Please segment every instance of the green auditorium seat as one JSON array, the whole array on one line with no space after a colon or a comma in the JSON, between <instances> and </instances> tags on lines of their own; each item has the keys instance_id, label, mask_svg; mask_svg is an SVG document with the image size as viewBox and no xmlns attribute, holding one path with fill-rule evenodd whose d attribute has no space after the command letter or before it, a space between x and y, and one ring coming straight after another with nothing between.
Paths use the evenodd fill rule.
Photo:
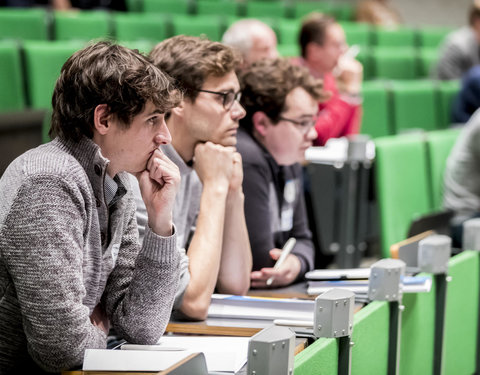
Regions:
<instances>
[{"instance_id":1,"label":"green auditorium seat","mask_svg":"<svg viewBox=\"0 0 480 375\"><path fill-rule=\"evenodd\" d=\"M38 40L48 40L48 32L47 13L45 9L0 8L0 39Z\"/></svg>"},{"instance_id":2,"label":"green auditorium seat","mask_svg":"<svg viewBox=\"0 0 480 375\"><path fill-rule=\"evenodd\" d=\"M345 22L340 22L340 26L341 25L345 33L348 45L359 45L363 47L372 45L372 30L371 26L365 23Z\"/></svg>"},{"instance_id":3,"label":"green auditorium seat","mask_svg":"<svg viewBox=\"0 0 480 375\"><path fill-rule=\"evenodd\" d=\"M448 284L445 318L445 337L443 364L444 374L476 374L477 332L479 313L479 251L465 251L450 259L448 275L453 279Z\"/></svg>"},{"instance_id":4,"label":"green auditorium seat","mask_svg":"<svg viewBox=\"0 0 480 375\"><path fill-rule=\"evenodd\" d=\"M361 129L361 134L367 134L373 138L390 135L392 135L393 131L389 116L389 100L387 88L385 82L379 81L364 81L362 88L363 100L363 113Z\"/></svg>"},{"instance_id":5,"label":"green auditorium seat","mask_svg":"<svg viewBox=\"0 0 480 375\"><path fill-rule=\"evenodd\" d=\"M447 35L453 30L452 28L442 27L423 27L418 30L418 41L420 47L425 47L438 48Z\"/></svg>"},{"instance_id":6,"label":"green auditorium seat","mask_svg":"<svg viewBox=\"0 0 480 375\"><path fill-rule=\"evenodd\" d=\"M294 365L294 375L338 375L338 342L336 339L326 338L320 338L305 349L295 356Z\"/></svg>"},{"instance_id":7,"label":"green auditorium seat","mask_svg":"<svg viewBox=\"0 0 480 375\"><path fill-rule=\"evenodd\" d=\"M426 48L421 48L417 49L418 63L418 78L426 78L430 77L430 73L432 69L436 63L438 59L438 49L425 47Z\"/></svg>"},{"instance_id":8,"label":"green auditorium seat","mask_svg":"<svg viewBox=\"0 0 480 375\"><path fill-rule=\"evenodd\" d=\"M427 144L429 172L429 177L431 188L431 194L430 194L432 201L431 205L433 210L442 210L443 188L443 177L447 159L452 148L460 132L460 128L452 128L450 129L438 130L427 133Z\"/></svg>"},{"instance_id":9,"label":"green auditorium seat","mask_svg":"<svg viewBox=\"0 0 480 375\"><path fill-rule=\"evenodd\" d=\"M417 78L417 61L415 51L413 48L396 48L378 47L372 49L371 54L373 69L373 78L394 79L413 79Z\"/></svg>"},{"instance_id":10,"label":"green auditorium seat","mask_svg":"<svg viewBox=\"0 0 480 375\"><path fill-rule=\"evenodd\" d=\"M451 122L451 113L454 100L461 88L461 84L460 80L450 80L448 81L438 81L438 88L440 104L438 128L442 129L450 126Z\"/></svg>"},{"instance_id":11,"label":"green auditorium seat","mask_svg":"<svg viewBox=\"0 0 480 375\"><path fill-rule=\"evenodd\" d=\"M102 11L75 11L62 12L58 11L54 13L54 40L83 40L87 41L92 39L103 38L111 37L111 19L109 13Z\"/></svg>"},{"instance_id":12,"label":"green auditorium seat","mask_svg":"<svg viewBox=\"0 0 480 375\"><path fill-rule=\"evenodd\" d=\"M432 277L432 285L430 293L418 293L404 294L402 303L405 307L402 314L399 375L424 374L433 374L433 369L434 353L436 300L435 299L436 287L435 278ZM429 274L421 274L419 276L433 276Z\"/></svg>"},{"instance_id":13,"label":"green auditorium seat","mask_svg":"<svg viewBox=\"0 0 480 375\"><path fill-rule=\"evenodd\" d=\"M118 41L118 45L119 44L128 48L137 50L147 56L156 44L155 42L146 40L134 40L132 41Z\"/></svg>"},{"instance_id":14,"label":"green auditorium seat","mask_svg":"<svg viewBox=\"0 0 480 375\"><path fill-rule=\"evenodd\" d=\"M301 24L302 23L298 20L280 19L277 26L278 30L278 40L279 44L298 44L299 35Z\"/></svg>"},{"instance_id":15,"label":"green auditorium seat","mask_svg":"<svg viewBox=\"0 0 480 375\"><path fill-rule=\"evenodd\" d=\"M375 169L376 191L379 213L381 240L381 248L383 257L390 257L389 249L391 245L405 239L412 220L430 212L430 206L425 143L421 134L404 134L375 139L376 151Z\"/></svg>"},{"instance_id":16,"label":"green auditorium seat","mask_svg":"<svg viewBox=\"0 0 480 375\"><path fill-rule=\"evenodd\" d=\"M389 323L389 318L390 310L387 302L374 301L368 304L354 315L354 323L352 339L354 343L351 356L351 373L357 375L387 374L388 361Z\"/></svg>"},{"instance_id":17,"label":"green auditorium seat","mask_svg":"<svg viewBox=\"0 0 480 375\"><path fill-rule=\"evenodd\" d=\"M367 46L361 46L358 54L355 58L362 64L363 68L363 79L365 80L369 80L373 79L374 75L374 68L372 56L372 48L371 48Z\"/></svg>"},{"instance_id":18,"label":"green auditorium seat","mask_svg":"<svg viewBox=\"0 0 480 375\"><path fill-rule=\"evenodd\" d=\"M330 2L324 1L295 1L293 3L292 14L294 18L301 18L312 12L318 12L326 14L331 16L335 16L334 12L334 8Z\"/></svg>"},{"instance_id":19,"label":"green auditorium seat","mask_svg":"<svg viewBox=\"0 0 480 375\"><path fill-rule=\"evenodd\" d=\"M126 0L126 3L127 11L132 12L142 12L143 10L143 0Z\"/></svg>"},{"instance_id":20,"label":"green auditorium seat","mask_svg":"<svg viewBox=\"0 0 480 375\"><path fill-rule=\"evenodd\" d=\"M353 20L354 10L354 6L351 5L353 4L347 3L333 2L332 5L333 9L333 13L335 17L336 20L341 21L349 21Z\"/></svg>"},{"instance_id":21,"label":"green auditorium seat","mask_svg":"<svg viewBox=\"0 0 480 375\"><path fill-rule=\"evenodd\" d=\"M196 2L196 13L199 15L225 15L236 16L238 13L238 5L236 1L232 0L203 0Z\"/></svg>"},{"instance_id":22,"label":"green auditorium seat","mask_svg":"<svg viewBox=\"0 0 480 375\"><path fill-rule=\"evenodd\" d=\"M25 107L25 95L23 85L20 54L18 45L13 41L0 41L0 80L1 84L0 97L0 111L20 110Z\"/></svg>"},{"instance_id":23,"label":"green auditorium seat","mask_svg":"<svg viewBox=\"0 0 480 375\"><path fill-rule=\"evenodd\" d=\"M295 57L300 55L300 48L298 44L279 44L277 47L278 53L279 51L280 56L287 57Z\"/></svg>"},{"instance_id":24,"label":"green auditorium seat","mask_svg":"<svg viewBox=\"0 0 480 375\"><path fill-rule=\"evenodd\" d=\"M53 89L60 72L62 66L71 55L78 50L84 47L84 43L80 42L66 41L57 41L51 42L33 41L31 42L25 42L24 46L28 95L30 106L35 109L51 108L51 104Z\"/></svg>"},{"instance_id":25,"label":"green auditorium seat","mask_svg":"<svg viewBox=\"0 0 480 375\"><path fill-rule=\"evenodd\" d=\"M416 30L409 28L404 27L396 29L390 29L377 27L373 29L374 33L373 42L374 40L374 45L384 47L416 47Z\"/></svg>"},{"instance_id":26,"label":"green auditorium seat","mask_svg":"<svg viewBox=\"0 0 480 375\"><path fill-rule=\"evenodd\" d=\"M286 16L287 12L287 8L284 2L268 1L249 1L246 3L245 16L250 18L273 17L281 18Z\"/></svg>"},{"instance_id":27,"label":"green auditorium seat","mask_svg":"<svg viewBox=\"0 0 480 375\"><path fill-rule=\"evenodd\" d=\"M222 36L223 23L220 17L210 16L185 16L177 15L172 18L173 32L174 35L179 35L181 34L193 36L204 36L213 41L220 41Z\"/></svg>"},{"instance_id":28,"label":"green auditorium seat","mask_svg":"<svg viewBox=\"0 0 480 375\"><path fill-rule=\"evenodd\" d=\"M400 133L406 130L413 129L433 130L437 129L438 119L438 110L436 98L436 93L435 82L431 81L392 81L393 122L395 133Z\"/></svg>"},{"instance_id":29,"label":"green auditorium seat","mask_svg":"<svg viewBox=\"0 0 480 375\"><path fill-rule=\"evenodd\" d=\"M170 36L170 33L168 29L168 24L164 15L158 14L145 14L123 13L117 13L114 17L114 28L116 31L116 40L127 41L144 40L151 41L155 43L160 41Z\"/></svg>"},{"instance_id":30,"label":"green auditorium seat","mask_svg":"<svg viewBox=\"0 0 480 375\"><path fill-rule=\"evenodd\" d=\"M143 8L145 13L153 13L178 14L192 14L193 10L192 2L188 0L144 0Z\"/></svg>"}]
</instances>

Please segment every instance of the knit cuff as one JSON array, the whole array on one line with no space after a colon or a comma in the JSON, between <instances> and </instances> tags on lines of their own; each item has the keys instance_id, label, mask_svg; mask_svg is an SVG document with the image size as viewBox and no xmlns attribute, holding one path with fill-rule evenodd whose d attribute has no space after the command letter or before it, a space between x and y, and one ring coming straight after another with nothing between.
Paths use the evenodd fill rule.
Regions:
<instances>
[{"instance_id":1,"label":"knit cuff","mask_svg":"<svg viewBox=\"0 0 480 375\"><path fill-rule=\"evenodd\" d=\"M152 231L148 224L146 227L144 240L143 241L143 246L142 255L152 260L160 262L171 262L175 260L178 256L178 252L176 249L176 243L177 239L176 230L175 226L172 227L173 234L169 236L162 236L158 235Z\"/></svg>"}]
</instances>

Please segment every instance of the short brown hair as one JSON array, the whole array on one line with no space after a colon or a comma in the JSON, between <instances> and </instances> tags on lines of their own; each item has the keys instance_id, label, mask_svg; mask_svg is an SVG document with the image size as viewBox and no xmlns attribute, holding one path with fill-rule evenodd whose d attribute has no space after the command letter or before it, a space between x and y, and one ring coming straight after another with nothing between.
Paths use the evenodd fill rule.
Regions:
<instances>
[{"instance_id":1,"label":"short brown hair","mask_svg":"<svg viewBox=\"0 0 480 375\"><path fill-rule=\"evenodd\" d=\"M294 65L288 60L281 58L275 59L267 59L258 61L242 72L240 79L242 90L241 104L245 109L247 114L244 118L240 120L240 125L250 133L252 132L252 118L255 112L262 111L275 123L279 122L279 117L283 111L287 110L285 103L287 95L293 90L298 87L302 88L316 100L323 100L327 97L323 89L323 85L322 80L314 78L305 67Z\"/></svg>"},{"instance_id":2,"label":"short brown hair","mask_svg":"<svg viewBox=\"0 0 480 375\"><path fill-rule=\"evenodd\" d=\"M153 63L160 69L168 74L174 79L176 86L182 90L185 96L194 101L198 94L197 90L201 89L206 79L210 76L222 77L228 73L235 70L241 62L239 56L232 48L218 42L213 42L207 39L182 35L179 35L165 40L156 45L149 55Z\"/></svg>"},{"instance_id":3,"label":"short brown hair","mask_svg":"<svg viewBox=\"0 0 480 375\"><path fill-rule=\"evenodd\" d=\"M469 12L468 16L469 18L469 25L472 26L474 25L475 20L480 19L480 1L478 0L473 0Z\"/></svg>"},{"instance_id":4,"label":"short brown hair","mask_svg":"<svg viewBox=\"0 0 480 375\"><path fill-rule=\"evenodd\" d=\"M52 99L53 112L50 133L50 137L58 136L62 138L77 141L83 136L93 138L94 121L94 110L100 104L107 104L109 112L117 117L126 128L130 125L132 119L144 109L146 103L150 101L164 113L180 103L181 97L178 90L174 90L171 78L163 73L138 52L106 41L102 41L90 45L72 55L63 66L55 87Z\"/></svg>"},{"instance_id":5,"label":"short brown hair","mask_svg":"<svg viewBox=\"0 0 480 375\"><path fill-rule=\"evenodd\" d=\"M306 16L302 23L301 29L299 35L299 42L301 49L301 54L304 58L306 54L306 47L310 42L314 42L320 45L323 45L325 38L327 28L331 25L335 24L336 20L333 18L324 14L316 12L313 12Z\"/></svg>"}]
</instances>

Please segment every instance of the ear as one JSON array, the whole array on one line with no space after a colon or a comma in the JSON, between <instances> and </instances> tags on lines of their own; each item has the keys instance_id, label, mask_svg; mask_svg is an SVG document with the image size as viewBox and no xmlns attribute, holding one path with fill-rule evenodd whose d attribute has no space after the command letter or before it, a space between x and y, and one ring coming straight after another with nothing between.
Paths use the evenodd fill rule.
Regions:
<instances>
[{"instance_id":1,"label":"ear","mask_svg":"<svg viewBox=\"0 0 480 375\"><path fill-rule=\"evenodd\" d=\"M111 115L107 104L100 104L95 108L94 113L94 121L95 129L100 135L104 135L108 133L108 132L111 127L110 120L111 122Z\"/></svg>"},{"instance_id":2,"label":"ear","mask_svg":"<svg viewBox=\"0 0 480 375\"><path fill-rule=\"evenodd\" d=\"M185 107L185 99L182 99L178 106L171 109L170 112L175 115L181 117L183 114Z\"/></svg>"},{"instance_id":3,"label":"ear","mask_svg":"<svg viewBox=\"0 0 480 375\"><path fill-rule=\"evenodd\" d=\"M253 114L252 119L253 129L257 132L263 137L265 137L268 131L269 126L272 126L271 122L267 115L264 112L258 111Z\"/></svg>"}]
</instances>

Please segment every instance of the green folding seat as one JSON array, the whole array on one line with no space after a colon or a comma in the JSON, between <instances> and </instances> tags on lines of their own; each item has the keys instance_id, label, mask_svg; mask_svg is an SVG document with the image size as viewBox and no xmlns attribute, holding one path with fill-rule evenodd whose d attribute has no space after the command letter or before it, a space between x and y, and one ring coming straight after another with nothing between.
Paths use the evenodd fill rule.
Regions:
<instances>
[{"instance_id":1,"label":"green folding seat","mask_svg":"<svg viewBox=\"0 0 480 375\"><path fill-rule=\"evenodd\" d=\"M102 11L74 11L62 12L58 11L54 13L54 40L83 40L87 41L92 39L103 38L107 38L111 36L111 19L109 13Z\"/></svg>"},{"instance_id":2,"label":"green folding seat","mask_svg":"<svg viewBox=\"0 0 480 375\"><path fill-rule=\"evenodd\" d=\"M399 375L424 374L433 374L435 331L436 299L436 285L435 278L428 274L421 274L418 276L428 276L432 277L432 284L430 293L411 293L403 295L402 304L405 307L402 314Z\"/></svg>"},{"instance_id":3,"label":"green folding seat","mask_svg":"<svg viewBox=\"0 0 480 375\"><path fill-rule=\"evenodd\" d=\"M427 151L430 187L431 194L430 195L432 201L431 205L433 210L442 210L443 190L443 178L446 165L446 161L454 144L460 133L461 128L451 128L448 129L433 131L427 133Z\"/></svg>"},{"instance_id":4,"label":"green folding seat","mask_svg":"<svg viewBox=\"0 0 480 375\"><path fill-rule=\"evenodd\" d=\"M403 27L396 29L390 29L377 27L373 29L374 31L374 45L378 46L387 47L416 47L416 30L409 28Z\"/></svg>"},{"instance_id":5,"label":"green folding seat","mask_svg":"<svg viewBox=\"0 0 480 375\"><path fill-rule=\"evenodd\" d=\"M448 284L445 320L443 363L444 374L472 374L476 373L477 333L479 314L479 251L465 251L451 258L448 264L449 268L448 274L451 276L451 280Z\"/></svg>"},{"instance_id":6,"label":"green folding seat","mask_svg":"<svg viewBox=\"0 0 480 375\"><path fill-rule=\"evenodd\" d=\"M413 48L396 48L378 47L372 49L371 56L372 56L373 72L373 78L394 79L416 79L418 74L417 69L417 61L415 51Z\"/></svg>"},{"instance_id":7,"label":"green folding seat","mask_svg":"<svg viewBox=\"0 0 480 375\"><path fill-rule=\"evenodd\" d=\"M363 79L365 80L369 80L374 78L374 69L372 55L372 50L371 48L366 46L362 46L356 58L362 65L363 67Z\"/></svg>"},{"instance_id":8,"label":"green folding seat","mask_svg":"<svg viewBox=\"0 0 480 375\"><path fill-rule=\"evenodd\" d=\"M114 28L116 31L116 39L123 41L146 40L156 43L170 36L169 26L164 15L158 14L145 14L123 13L117 13L114 17Z\"/></svg>"},{"instance_id":9,"label":"green folding seat","mask_svg":"<svg viewBox=\"0 0 480 375\"><path fill-rule=\"evenodd\" d=\"M60 74L61 68L67 59L75 52L84 47L84 43L76 41L54 41L50 42L42 41L33 41L29 42L25 42L24 46L28 95L30 106L35 109L51 108L51 104L53 89L56 81Z\"/></svg>"},{"instance_id":10,"label":"green folding seat","mask_svg":"<svg viewBox=\"0 0 480 375\"><path fill-rule=\"evenodd\" d=\"M193 13L193 6L191 1L187 0L143 0L143 6L144 12L149 13L153 13L178 14L189 14Z\"/></svg>"},{"instance_id":11,"label":"green folding seat","mask_svg":"<svg viewBox=\"0 0 480 375\"><path fill-rule=\"evenodd\" d=\"M223 26L221 18L213 16L185 16L177 15L172 18L173 34L178 35L183 34L193 36L204 36L213 41L220 41L222 36Z\"/></svg>"},{"instance_id":12,"label":"green folding seat","mask_svg":"<svg viewBox=\"0 0 480 375\"><path fill-rule=\"evenodd\" d=\"M0 97L0 111L20 110L25 108L25 96L23 84L20 55L18 45L12 41L0 41L0 80L1 84Z\"/></svg>"},{"instance_id":13,"label":"green folding seat","mask_svg":"<svg viewBox=\"0 0 480 375\"><path fill-rule=\"evenodd\" d=\"M306 348L295 356L294 365L294 375L338 375L338 353L339 351L337 339L328 338L319 338Z\"/></svg>"},{"instance_id":14,"label":"green folding seat","mask_svg":"<svg viewBox=\"0 0 480 375\"><path fill-rule=\"evenodd\" d=\"M355 344L352 348L351 357L351 373L357 375L387 374L388 364L389 321L390 308L387 302L381 301L375 301L368 304L354 315L354 325L353 329L352 340Z\"/></svg>"},{"instance_id":15,"label":"green folding seat","mask_svg":"<svg viewBox=\"0 0 480 375\"><path fill-rule=\"evenodd\" d=\"M372 30L371 26L365 23L344 22L340 22L340 26L341 25L345 33L348 45L358 45L362 47L369 46L372 44Z\"/></svg>"},{"instance_id":16,"label":"green folding seat","mask_svg":"<svg viewBox=\"0 0 480 375\"><path fill-rule=\"evenodd\" d=\"M132 40L130 41L118 41L118 45L119 44L128 48L137 50L141 53L147 56L156 44L155 42L147 40Z\"/></svg>"},{"instance_id":17,"label":"green folding seat","mask_svg":"<svg viewBox=\"0 0 480 375\"><path fill-rule=\"evenodd\" d=\"M333 9L333 13L334 15L336 20L341 21L349 21L353 20L354 12L354 8L351 3L347 3L333 2L332 5Z\"/></svg>"},{"instance_id":18,"label":"green folding seat","mask_svg":"<svg viewBox=\"0 0 480 375\"><path fill-rule=\"evenodd\" d=\"M381 239L381 249L383 257L390 257L390 245L405 239L410 225L413 220L430 212L430 204L425 142L420 134L402 134L404 135L389 136L375 139L376 150L375 175Z\"/></svg>"},{"instance_id":19,"label":"green folding seat","mask_svg":"<svg viewBox=\"0 0 480 375\"><path fill-rule=\"evenodd\" d=\"M277 47L278 53L279 51L280 56L287 57L295 57L300 55L300 48L298 44L279 44Z\"/></svg>"},{"instance_id":20,"label":"green folding seat","mask_svg":"<svg viewBox=\"0 0 480 375\"><path fill-rule=\"evenodd\" d=\"M279 44L285 44L287 45L298 44L299 34L301 26L301 22L298 20L280 19L278 23L278 40Z\"/></svg>"},{"instance_id":21,"label":"green folding seat","mask_svg":"<svg viewBox=\"0 0 480 375\"><path fill-rule=\"evenodd\" d=\"M40 9L0 8L0 39L38 40L48 40L48 30L47 13L45 9Z\"/></svg>"},{"instance_id":22,"label":"green folding seat","mask_svg":"<svg viewBox=\"0 0 480 375\"><path fill-rule=\"evenodd\" d=\"M292 14L294 18L301 18L312 12L317 12L325 14L332 16L335 16L333 7L331 3L326 1L297 1L293 3Z\"/></svg>"},{"instance_id":23,"label":"green folding seat","mask_svg":"<svg viewBox=\"0 0 480 375\"><path fill-rule=\"evenodd\" d=\"M439 120L437 128L442 129L449 127L451 123L451 115L453 103L461 88L461 84L460 80L449 80L447 81L438 81L438 85L439 99L440 102L438 114L439 114Z\"/></svg>"},{"instance_id":24,"label":"green folding seat","mask_svg":"<svg viewBox=\"0 0 480 375\"><path fill-rule=\"evenodd\" d=\"M381 81L364 81L362 86L363 104L363 113L361 129L361 134L366 134L373 138L390 135L392 135L393 131L389 116L390 112L389 107L389 98L386 83Z\"/></svg>"},{"instance_id":25,"label":"green folding seat","mask_svg":"<svg viewBox=\"0 0 480 375\"><path fill-rule=\"evenodd\" d=\"M201 1L197 1L196 6L196 14L201 15L225 15L236 16L238 13L238 5L236 1L232 0L203 0Z\"/></svg>"},{"instance_id":26,"label":"green folding seat","mask_svg":"<svg viewBox=\"0 0 480 375\"><path fill-rule=\"evenodd\" d=\"M434 27L428 26L430 27L423 27L418 30L418 42L420 47L438 48L446 37L453 29L446 27Z\"/></svg>"},{"instance_id":27,"label":"green folding seat","mask_svg":"<svg viewBox=\"0 0 480 375\"><path fill-rule=\"evenodd\" d=\"M418 81L413 80L409 81L392 81L393 124L395 133L400 133L412 129L435 130L439 121L438 116L439 111L438 108L435 83L434 81Z\"/></svg>"},{"instance_id":28,"label":"green folding seat","mask_svg":"<svg viewBox=\"0 0 480 375\"><path fill-rule=\"evenodd\" d=\"M126 0L126 5L128 13L129 12L139 12L143 11L143 0Z\"/></svg>"},{"instance_id":29,"label":"green folding seat","mask_svg":"<svg viewBox=\"0 0 480 375\"><path fill-rule=\"evenodd\" d=\"M280 1L279 2L269 1L249 1L246 3L245 16L250 18L273 17L281 18L286 16L287 10L285 3Z\"/></svg>"},{"instance_id":30,"label":"green folding seat","mask_svg":"<svg viewBox=\"0 0 480 375\"><path fill-rule=\"evenodd\" d=\"M431 71L434 66L438 60L438 48L433 48L426 47L417 49L418 63L418 69L417 67L418 74L418 78L427 78L431 76Z\"/></svg>"}]
</instances>

